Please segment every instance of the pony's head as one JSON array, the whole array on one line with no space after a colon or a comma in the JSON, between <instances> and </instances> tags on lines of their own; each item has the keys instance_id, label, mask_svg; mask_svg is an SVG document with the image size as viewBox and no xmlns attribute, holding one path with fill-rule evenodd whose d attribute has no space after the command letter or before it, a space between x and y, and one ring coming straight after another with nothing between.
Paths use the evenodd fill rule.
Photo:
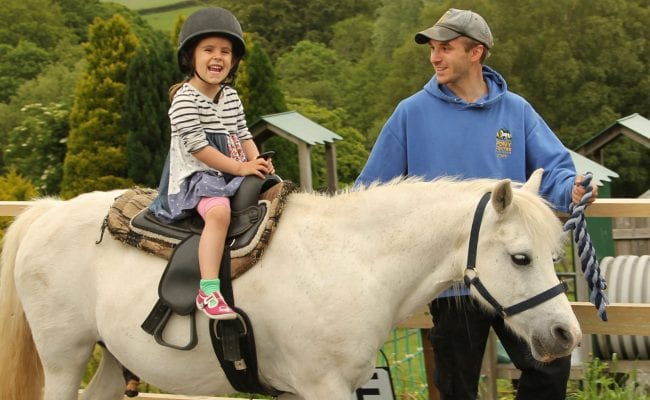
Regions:
<instances>
[{"instance_id":1,"label":"pony's head","mask_svg":"<svg viewBox=\"0 0 650 400\"><path fill-rule=\"evenodd\" d=\"M548 205L537 195L543 171L539 169L520 189L514 189L508 179L495 184L480 222L480 234L477 239L475 270L466 270L467 279L474 278L470 291L486 308L501 312L507 325L529 343L534 357L538 360L546 362L569 354L580 341L582 334L577 320L556 274L554 264L561 252L564 235L561 224Z\"/></svg>"}]
</instances>

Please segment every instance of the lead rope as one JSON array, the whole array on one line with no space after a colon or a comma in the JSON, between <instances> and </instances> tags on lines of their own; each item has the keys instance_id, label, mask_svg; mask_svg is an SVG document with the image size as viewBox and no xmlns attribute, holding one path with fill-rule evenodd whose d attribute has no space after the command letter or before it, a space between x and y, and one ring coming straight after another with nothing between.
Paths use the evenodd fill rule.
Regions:
<instances>
[{"instance_id":1,"label":"lead rope","mask_svg":"<svg viewBox=\"0 0 650 400\"><path fill-rule=\"evenodd\" d=\"M570 217L566 222L564 226L564 231L573 230L573 237L574 241L578 247L578 253L580 260L581 268L590 290L590 300L597 308L598 314L603 321L607 321L606 307L609 303L608 299L604 291L607 287L606 280L601 274L599 263L596 257L595 250L589 235L587 228L584 212L588 202L592 195L592 191L591 180L593 176L591 172L586 172L582 181L580 184L584 187L585 193L577 205L572 203L569 208Z\"/></svg>"}]
</instances>

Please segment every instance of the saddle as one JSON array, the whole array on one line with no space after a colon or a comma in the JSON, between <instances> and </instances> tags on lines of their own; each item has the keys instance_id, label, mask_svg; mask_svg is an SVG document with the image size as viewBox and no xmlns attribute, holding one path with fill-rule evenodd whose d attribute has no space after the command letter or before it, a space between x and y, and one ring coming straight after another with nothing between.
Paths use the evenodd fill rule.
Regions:
<instances>
[{"instance_id":1,"label":"saddle","mask_svg":"<svg viewBox=\"0 0 650 400\"><path fill-rule=\"evenodd\" d=\"M143 330L154 336L156 343L179 350L191 350L198 342L195 317L195 297L199 286L200 274L198 266L198 244L204 223L198 214L171 224L163 223L155 217L148 207L157 195L157 191L152 189L134 188L124 193L115 200L102 226L102 237L105 228L118 240L169 260L158 286L159 299L142 325ZM231 281L251 268L261 257L275 229L289 194L298 190L293 183L271 176L264 180L253 176L246 176L236 194L231 200L231 221L228 232L220 269L222 293L231 307L238 313L238 319L230 321L210 321L210 336L215 353L231 384L239 391L276 395L276 391L260 384L257 374L257 364L252 324L243 310L235 307ZM163 339L163 332L168 321L173 313L184 316L188 314L190 322L190 338L187 344L180 345L169 343Z\"/></svg>"},{"instance_id":2,"label":"saddle","mask_svg":"<svg viewBox=\"0 0 650 400\"><path fill-rule=\"evenodd\" d=\"M195 298L200 278L198 266L198 242L204 223L199 214L170 224L165 224L155 217L148 207L157 195L157 190L137 187L125 192L113 202L101 230L107 229L118 240L169 261L159 284L159 302L143 325L143 329L152 334L161 345L187 350L195 346L195 333L188 345L179 346L166 343L162 338L162 330L172 312L182 315L189 315L195 308ZM237 193L231 200L231 222L227 236L226 249L230 249L228 256L223 259L229 261L230 279L239 277L254 265L262 255L276 227L288 195L298 190L293 183L273 176L263 180L254 176L248 176L243 181Z\"/></svg>"}]
</instances>

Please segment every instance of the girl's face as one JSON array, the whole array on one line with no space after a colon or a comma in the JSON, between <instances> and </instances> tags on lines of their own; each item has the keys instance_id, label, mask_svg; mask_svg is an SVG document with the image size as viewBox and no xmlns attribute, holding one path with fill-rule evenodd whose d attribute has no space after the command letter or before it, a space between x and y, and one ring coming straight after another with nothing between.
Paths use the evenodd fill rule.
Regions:
<instances>
[{"instance_id":1,"label":"girl's face","mask_svg":"<svg viewBox=\"0 0 650 400\"><path fill-rule=\"evenodd\" d=\"M233 54L232 45L231 41L224 37L212 36L201 39L195 48L193 58L195 74L191 79L192 84L211 86L217 86L226 79L232 68L235 61ZM195 75L199 74L200 78Z\"/></svg>"}]
</instances>

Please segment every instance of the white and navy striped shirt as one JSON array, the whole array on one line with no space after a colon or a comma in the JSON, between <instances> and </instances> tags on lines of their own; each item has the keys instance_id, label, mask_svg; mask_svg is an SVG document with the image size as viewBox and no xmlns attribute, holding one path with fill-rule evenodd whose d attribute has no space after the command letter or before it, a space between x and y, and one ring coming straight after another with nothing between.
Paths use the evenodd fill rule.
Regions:
<instances>
[{"instance_id":1,"label":"white and navy striped shirt","mask_svg":"<svg viewBox=\"0 0 650 400\"><path fill-rule=\"evenodd\" d=\"M180 183L195 172L214 169L201 162L191 154L209 145L206 135L212 134L227 135L235 134L242 141L253 138L246 124L243 106L235 89L225 86L221 98L216 105L212 98L204 95L188 83L184 83L174 96L169 112L171 127L169 194L176 193L180 190Z\"/></svg>"}]
</instances>

